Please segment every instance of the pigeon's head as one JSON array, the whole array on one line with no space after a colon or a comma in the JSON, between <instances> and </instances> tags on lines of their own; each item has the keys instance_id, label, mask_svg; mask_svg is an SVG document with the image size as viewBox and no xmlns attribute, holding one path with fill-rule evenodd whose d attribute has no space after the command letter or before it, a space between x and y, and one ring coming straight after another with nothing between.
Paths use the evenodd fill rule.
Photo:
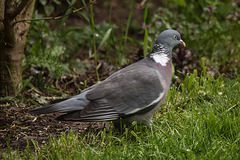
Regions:
<instances>
[{"instance_id":1,"label":"pigeon's head","mask_svg":"<svg viewBox=\"0 0 240 160\"><path fill-rule=\"evenodd\" d=\"M148 57L149 57L155 62L162 65L162 66L166 66L169 61L172 57L172 50L176 45L181 44L185 47L186 46L182 39L181 38L180 34L177 31L173 30L165 30L159 35L156 42L153 47L152 51L149 55Z\"/></svg>"},{"instance_id":2,"label":"pigeon's head","mask_svg":"<svg viewBox=\"0 0 240 160\"><path fill-rule=\"evenodd\" d=\"M180 44L184 46L184 47L186 46L184 42L181 38L180 34L175 30L166 30L164 31L159 35L157 39L156 44L161 44L168 48L170 50L172 50L176 45Z\"/></svg>"}]
</instances>

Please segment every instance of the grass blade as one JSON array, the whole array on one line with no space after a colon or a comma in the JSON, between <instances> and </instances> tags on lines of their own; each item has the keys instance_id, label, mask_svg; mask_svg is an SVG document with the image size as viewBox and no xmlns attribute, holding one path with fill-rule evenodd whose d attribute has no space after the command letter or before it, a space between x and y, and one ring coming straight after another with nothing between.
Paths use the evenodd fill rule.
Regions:
<instances>
[{"instance_id":1,"label":"grass blade","mask_svg":"<svg viewBox=\"0 0 240 160\"><path fill-rule=\"evenodd\" d=\"M99 50L106 42L109 38L111 34L112 30L112 28L109 28L105 34L99 46L98 47Z\"/></svg>"}]
</instances>

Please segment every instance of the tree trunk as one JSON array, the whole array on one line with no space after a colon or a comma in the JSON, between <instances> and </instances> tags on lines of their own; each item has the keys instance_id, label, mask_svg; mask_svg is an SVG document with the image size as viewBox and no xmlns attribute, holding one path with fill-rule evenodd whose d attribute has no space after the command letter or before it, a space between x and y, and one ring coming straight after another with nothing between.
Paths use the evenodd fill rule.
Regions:
<instances>
[{"instance_id":1,"label":"tree trunk","mask_svg":"<svg viewBox=\"0 0 240 160\"><path fill-rule=\"evenodd\" d=\"M32 16L34 8L35 0L22 0L18 6L15 2L15 0L0 0L0 97L8 96L15 96L17 92L21 87L22 83L22 60L27 34L29 27L29 23L24 23L22 22L18 23L14 23L19 20L26 19L30 19Z\"/></svg>"}]
</instances>

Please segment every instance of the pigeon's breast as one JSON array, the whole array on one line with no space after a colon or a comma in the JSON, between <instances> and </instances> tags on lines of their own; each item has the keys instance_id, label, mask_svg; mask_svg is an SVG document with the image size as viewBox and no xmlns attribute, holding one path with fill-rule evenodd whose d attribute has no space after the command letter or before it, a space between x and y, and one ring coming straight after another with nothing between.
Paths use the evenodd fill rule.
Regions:
<instances>
[{"instance_id":1,"label":"pigeon's breast","mask_svg":"<svg viewBox=\"0 0 240 160\"><path fill-rule=\"evenodd\" d=\"M165 84L162 86L165 86L169 88L171 83L172 77L172 61L170 60L167 64L166 66L163 66L159 64L158 65L157 63L158 69L159 67L158 72L164 77L161 79L165 81Z\"/></svg>"}]
</instances>

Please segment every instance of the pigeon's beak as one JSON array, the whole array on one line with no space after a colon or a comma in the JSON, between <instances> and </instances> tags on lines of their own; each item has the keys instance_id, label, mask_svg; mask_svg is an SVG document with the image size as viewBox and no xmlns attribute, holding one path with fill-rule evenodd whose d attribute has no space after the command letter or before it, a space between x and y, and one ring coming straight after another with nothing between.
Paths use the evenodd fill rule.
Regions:
<instances>
[{"instance_id":1,"label":"pigeon's beak","mask_svg":"<svg viewBox=\"0 0 240 160\"><path fill-rule=\"evenodd\" d=\"M185 42L181 39L180 40L181 43L185 48L186 46Z\"/></svg>"}]
</instances>

